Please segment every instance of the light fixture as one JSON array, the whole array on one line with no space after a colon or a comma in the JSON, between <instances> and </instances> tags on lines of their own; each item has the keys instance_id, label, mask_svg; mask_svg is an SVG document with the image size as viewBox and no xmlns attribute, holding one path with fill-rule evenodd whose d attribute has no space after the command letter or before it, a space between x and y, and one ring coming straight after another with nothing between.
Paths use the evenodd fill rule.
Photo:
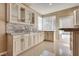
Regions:
<instances>
[{"instance_id":1,"label":"light fixture","mask_svg":"<svg viewBox=\"0 0 79 59\"><path fill-rule=\"evenodd\" d=\"M49 3L50 7L52 4L53 3Z\"/></svg>"}]
</instances>

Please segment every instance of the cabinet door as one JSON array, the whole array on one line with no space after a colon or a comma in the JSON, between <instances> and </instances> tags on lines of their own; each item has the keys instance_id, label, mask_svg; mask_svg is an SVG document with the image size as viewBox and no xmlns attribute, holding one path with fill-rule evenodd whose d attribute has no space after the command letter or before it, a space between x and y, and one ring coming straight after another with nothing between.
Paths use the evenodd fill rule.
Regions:
<instances>
[{"instance_id":1,"label":"cabinet door","mask_svg":"<svg viewBox=\"0 0 79 59\"><path fill-rule=\"evenodd\" d=\"M30 14L28 10L26 8L25 15L25 22L28 24L30 24Z\"/></svg>"},{"instance_id":2,"label":"cabinet door","mask_svg":"<svg viewBox=\"0 0 79 59\"><path fill-rule=\"evenodd\" d=\"M29 35L25 36L24 41L25 39L25 49L24 50L28 49L28 42L29 36L27 36Z\"/></svg>"},{"instance_id":3,"label":"cabinet door","mask_svg":"<svg viewBox=\"0 0 79 59\"><path fill-rule=\"evenodd\" d=\"M79 25L79 9L78 9L74 11L74 25Z\"/></svg>"},{"instance_id":4,"label":"cabinet door","mask_svg":"<svg viewBox=\"0 0 79 59\"><path fill-rule=\"evenodd\" d=\"M35 45L35 34L33 37L33 45Z\"/></svg>"},{"instance_id":5,"label":"cabinet door","mask_svg":"<svg viewBox=\"0 0 79 59\"><path fill-rule=\"evenodd\" d=\"M37 38L38 38L37 41L37 45L39 42L40 37L39 32Z\"/></svg>"},{"instance_id":6,"label":"cabinet door","mask_svg":"<svg viewBox=\"0 0 79 59\"><path fill-rule=\"evenodd\" d=\"M21 37L20 41L21 39L21 51L24 51L25 49L25 38L23 37Z\"/></svg>"},{"instance_id":7,"label":"cabinet door","mask_svg":"<svg viewBox=\"0 0 79 59\"><path fill-rule=\"evenodd\" d=\"M43 37L41 32L40 37L41 37L40 42L44 41L43 40Z\"/></svg>"},{"instance_id":8,"label":"cabinet door","mask_svg":"<svg viewBox=\"0 0 79 59\"><path fill-rule=\"evenodd\" d=\"M73 15L69 15L71 16L66 16L60 17L59 21L60 19L60 26L59 24L60 28L73 28L74 27L73 20Z\"/></svg>"},{"instance_id":9,"label":"cabinet door","mask_svg":"<svg viewBox=\"0 0 79 59\"><path fill-rule=\"evenodd\" d=\"M34 46L34 32L31 36L31 46Z\"/></svg>"},{"instance_id":10,"label":"cabinet door","mask_svg":"<svg viewBox=\"0 0 79 59\"><path fill-rule=\"evenodd\" d=\"M41 34L40 32L39 34L39 38L38 42L40 43L41 41L41 37L42 39Z\"/></svg>"},{"instance_id":11,"label":"cabinet door","mask_svg":"<svg viewBox=\"0 0 79 59\"><path fill-rule=\"evenodd\" d=\"M25 22L25 18L26 14L25 16L26 8L24 5L20 4L19 7L19 21L21 22Z\"/></svg>"},{"instance_id":12,"label":"cabinet door","mask_svg":"<svg viewBox=\"0 0 79 59\"><path fill-rule=\"evenodd\" d=\"M40 32L38 36L39 37L38 42L39 43L40 43L41 37Z\"/></svg>"},{"instance_id":13,"label":"cabinet door","mask_svg":"<svg viewBox=\"0 0 79 59\"><path fill-rule=\"evenodd\" d=\"M11 5L10 3L10 22L17 22L18 20L18 5L16 3L12 3Z\"/></svg>"},{"instance_id":14,"label":"cabinet door","mask_svg":"<svg viewBox=\"0 0 79 59\"><path fill-rule=\"evenodd\" d=\"M32 45L32 39L30 34L28 41L28 47L29 49Z\"/></svg>"},{"instance_id":15,"label":"cabinet door","mask_svg":"<svg viewBox=\"0 0 79 59\"><path fill-rule=\"evenodd\" d=\"M44 39L44 33L41 33L41 41L45 40Z\"/></svg>"},{"instance_id":16,"label":"cabinet door","mask_svg":"<svg viewBox=\"0 0 79 59\"><path fill-rule=\"evenodd\" d=\"M38 38L37 39L37 34L35 34L35 38L34 42L35 46L37 42L36 42Z\"/></svg>"},{"instance_id":17,"label":"cabinet door","mask_svg":"<svg viewBox=\"0 0 79 59\"><path fill-rule=\"evenodd\" d=\"M31 16L30 20L30 24L35 24L35 13L31 12L30 13L30 18Z\"/></svg>"},{"instance_id":18,"label":"cabinet door","mask_svg":"<svg viewBox=\"0 0 79 59\"><path fill-rule=\"evenodd\" d=\"M21 42L20 38L16 38L15 41L16 39L15 44L15 48L14 46L15 50L15 53L16 55L20 53L21 51Z\"/></svg>"},{"instance_id":19,"label":"cabinet door","mask_svg":"<svg viewBox=\"0 0 79 59\"><path fill-rule=\"evenodd\" d=\"M46 31L45 34L45 40L53 42L54 40L54 32L49 31L51 32Z\"/></svg>"},{"instance_id":20,"label":"cabinet door","mask_svg":"<svg viewBox=\"0 0 79 59\"><path fill-rule=\"evenodd\" d=\"M16 55L16 39L17 38L13 39L13 55Z\"/></svg>"}]
</instances>

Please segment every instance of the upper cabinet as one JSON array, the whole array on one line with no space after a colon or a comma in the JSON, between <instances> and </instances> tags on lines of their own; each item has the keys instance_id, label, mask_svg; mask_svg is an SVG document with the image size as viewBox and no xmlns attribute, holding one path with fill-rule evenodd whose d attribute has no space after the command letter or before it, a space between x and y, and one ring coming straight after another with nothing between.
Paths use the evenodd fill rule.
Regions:
<instances>
[{"instance_id":1,"label":"upper cabinet","mask_svg":"<svg viewBox=\"0 0 79 59\"><path fill-rule=\"evenodd\" d=\"M62 28L72 28L79 27L79 9L77 9L73 11L71 15L63 16L59 17L59 25L60 23L59 27Z\"/></svg>"},{"instance_id":2,"label":"upper cabinet","mask_svg":"<svg viewBox=\"0 0 79 59\"><path fill-rule=\"evenodd\" d=\"M10 5L10 20L8 21L13 22L19 22L17 23L21 22L25 22L26 18L25 19L26 13L26 7L24 5L20 4L13 3L11 4Z\"/></svg>"},{"instance_id":3,"label":"upper cabinet","mask_svg":"<svg viewBox=\"0 0 79 59\"><path fill-rule=\"evenodd\" d=\"M24 6L20 6L20 10L19 8L20 14L20 22L25 22L26 18L25 20L26 17L25 16L26 12L25 14L26 10Z\"/></svg>"},{"instance_id":4,"label":"upper cabinet","mask_svg":"<svg viewBox=\"0 0 79 59\"><path fill-rule=\"evenodd\" d=\"M63 16L59 17L59 27L62 28L73 28L74 27L73 20L73 15L68 15L70 16Z\"/></svg>"},{"instance_id":5,"label":"upper cabinet","mask_svg":"<svg viewBox=\"0 0 79 59\"><path fill-rule=\"evenodd\" d=\"M79 9L78 9L74 11L74 25L79 25Z\"/></svg>"},{"instance_id":6,"label":"upper cabinet","mask_svg":"<svg viewBox=\"0 0 79 59\"><path fill-rule=\"evenodd\" d=\"M30 11L26 9L25 14L25 23L31 24L30 23Z\"/></svg>"},{"instance_id":7,"label":"upper cabinet","mask_svg":"<svg viewBox=\"0 0 79 59\"><path fill-rule=\"evenodd\" d=\"M10 13L9 11L10 15L10 20L8 21L13 22L17 22L18 21L18 17L19 13L18 11L19 9L17 4L13 3L14 4L10 4Z\"/></svg>"},{"instance_id":8,"label":"upper cabinet","mask_svg":"<svg viewBox=\"0 0 79 59\"><path fill-rule=\"evenodd\" d=\"M33 24L35 23L35 15L36 14L32 13L31 18L32 16L31 21L30 23Z\"/></svg>"},{"instance_id":9,"label":"upper cabinet","mask_svg":"<svg viewBox=\"0 0 79 59\"><path fill-rule=\"evenodd\" d=\"M31 9L26 6L22 4L14 3L10 3L12 4L7 4L7 17L8 15L7 19L8 17L7 21L10 22L19 23L30 24L34 24L35 22L35 14Z\"/></svg>"}]
</instances>

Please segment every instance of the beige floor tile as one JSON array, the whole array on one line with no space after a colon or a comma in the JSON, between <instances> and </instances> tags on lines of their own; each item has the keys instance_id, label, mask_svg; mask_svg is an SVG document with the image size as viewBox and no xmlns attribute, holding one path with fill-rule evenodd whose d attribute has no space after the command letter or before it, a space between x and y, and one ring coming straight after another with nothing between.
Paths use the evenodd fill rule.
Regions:
<instances>
[{"instance_id":1,"label":"beige floor tile","mask_svg":"<svg viewBox=\"0 0 79 59\"><path fill-rule=\"evenodd\" d=\"M43 42L32 48L26 51L19 55L20 56L55 56L53 55L58 56L71 56L71 53L69 48L68 45L67 45L60 41L57 41L56 43L44 41L45 42Z\"/></svg>"}]
</instances>

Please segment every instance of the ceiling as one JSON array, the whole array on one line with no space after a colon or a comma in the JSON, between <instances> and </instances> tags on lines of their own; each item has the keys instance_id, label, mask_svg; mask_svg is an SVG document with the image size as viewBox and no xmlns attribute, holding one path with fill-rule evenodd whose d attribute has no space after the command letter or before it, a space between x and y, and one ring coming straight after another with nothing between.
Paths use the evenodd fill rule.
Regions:
<instances>
[{"instance_id":1,"label":"ceiling","mask_svg":"<svg viewBox=\"0 0 79 59\"><path fill-rule=\"evenodd\" d=\"M51 3L29 3L25 4L27 5L39 13L43 15L50 13L51 13L65 9L77 6L79 5L79 3L52 3L52 5L48 5Z\"/></svg>"}]
</instances>

